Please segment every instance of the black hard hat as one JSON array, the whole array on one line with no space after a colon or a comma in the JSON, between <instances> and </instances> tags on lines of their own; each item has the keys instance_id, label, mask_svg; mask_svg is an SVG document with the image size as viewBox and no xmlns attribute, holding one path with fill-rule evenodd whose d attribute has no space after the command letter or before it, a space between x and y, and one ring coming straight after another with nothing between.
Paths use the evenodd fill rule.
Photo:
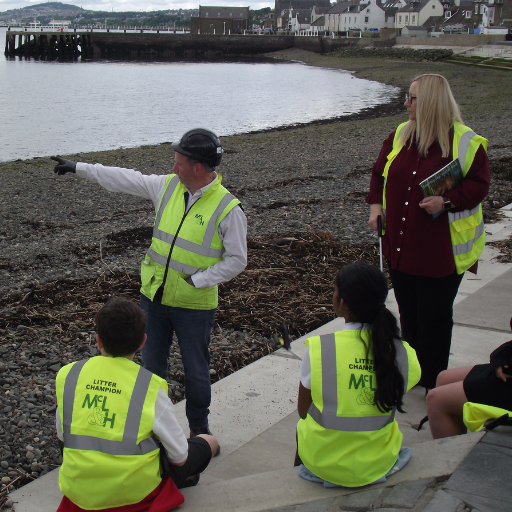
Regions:
<instances>
[{"instance_id":1,"label":"black hard hat","mask_svg":"<svg viewBox=\"0 0 512 512\"><path fill-rule=\"evenodd\" d=\"M173 142L172 147L175 151L200 162L204 163L213 168L218 166L221 162L223 150L218 137L211 131L201 128L197 128L188 131L184 134L179 142Z\"/></svg>"}]
</instances>

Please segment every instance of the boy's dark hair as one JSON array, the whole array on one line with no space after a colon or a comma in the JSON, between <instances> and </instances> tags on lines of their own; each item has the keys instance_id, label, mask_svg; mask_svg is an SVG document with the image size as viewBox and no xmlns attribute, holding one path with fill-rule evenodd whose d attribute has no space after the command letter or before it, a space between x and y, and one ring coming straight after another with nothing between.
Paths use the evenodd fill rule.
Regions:
<instances>
[{"instance_id":1,"label":"boy's dark hair","mask_svg":"<svg viewBox=\"0 0 512 512\"><path fill-rule=\"evenodd\" d=\"M123 357L134 353L140 346L144 337L147 321L145 312L135 303L125 298L113 298L97 312L95 319L95 329L100 338L107 353L115 357Z\"/></svg>"},{"instance_id":2,"label":"boy's dark hair","mask_svg":"<svg viewBox=\"0 0 512 512\"><path fill-rule=\"evenodd\" d=\"M376 267L362 262L354 262L342 268L336 276L335 283L338 290L338 299L344 298L347 306L358 322L371 324L372 338L372 345L377 386L377 390L375 394L375 402L379 410L387 413L392 407L396 407L398 411L403 412L404 379L396 361L396 349L394 343L394 339L400 339L400 334L396 318L385 306L388 291L387 280L383 273Z\"/></svg>"}]
</instances>

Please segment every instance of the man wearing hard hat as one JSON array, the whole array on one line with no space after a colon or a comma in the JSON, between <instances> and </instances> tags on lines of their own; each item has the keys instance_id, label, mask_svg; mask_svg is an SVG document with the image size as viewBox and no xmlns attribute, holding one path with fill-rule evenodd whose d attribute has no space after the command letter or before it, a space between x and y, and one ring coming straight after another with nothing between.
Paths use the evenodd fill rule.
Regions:
<instances>
[{"instance_id":1,"label":"man wearing hard hat","mask_svg":"<svg viewBox=\"0 0 512 512\"><path fill-rule=\"evenodd\" d=\"M145 175L135 170L69 161L58 157L51 157L58 162L54 170L59 175L72 172L113 192L126 192L152 200L156 211L151 245L141 265L141 306L148 316L147 341L142 350L142 366L163 378L167 378L167 362L174 332L177 337L184 366L187 415L191 437L201 434L210 434L208 416L211 399L209 342L218 298L217 285L233 278L245 268L247 261L247 222L239 200L221 185L222 177L214 170L221 162L223 151L219 139L213 132L205 129L194 129L185 133L179 142L171 143L176 155L172 174L164 175Z\"/></svg>"}]
</instances>

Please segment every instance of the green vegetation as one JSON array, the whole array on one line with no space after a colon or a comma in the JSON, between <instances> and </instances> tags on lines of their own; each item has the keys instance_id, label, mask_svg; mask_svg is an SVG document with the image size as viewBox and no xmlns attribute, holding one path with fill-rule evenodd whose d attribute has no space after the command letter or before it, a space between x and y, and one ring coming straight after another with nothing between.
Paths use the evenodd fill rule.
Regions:
<instances>
[{"instance_id":1,"label":"green vegetation","mask_svg":"<svg viewBox=\"0 0 512 512\"><path fill-rule=\"evenodd\" d=\"M480 56L470 56L455 55L443 60L446 62L470 66L478 66L504 70L512 70L512 59L493 58Z\"/></svg>"},{"instance_id":2,"label":"green vegetation","mask_svg":"<svg viewBox=\"0 0 512 512\"><path fill-rule=\"evenodd\" d=\"M45 26L55 19L69 21L74 25L111 26L109 27L146 26L154 27L163 26L169 26L181 29L190 27L190 17L197 13L197 9L170 9L159 11L149 11L145 12L133 11L120 12L108 11L90 11L74 5L57 2L50 2L27 6L19 9L0 12L0 23L8 24L15 23L21 24L36 21Z\"/></svg>"},{"instance_id":3,"label":"green vegetation","mask_svg":"<svg viewBox=\"0 0 512 512\"><path fill-rule=\"evenodd\" d=\"M75 5L70 4L66 4L59 2L49 2L45 3L32 5L29 8L33 9L42 8L61 10L71 10L75 11L79 10L83 10L82 8ZM25 8L22 9L26 9L26 6Z\"/></svg>"},{"instance_id":4,"label":"green vegetation","mask_svg":"<svg viewBox=\"0 0 512 512\"><path fill-rule=\"evenodd\" d=\"M262 18L267 15L271 12L271 8L270 7L266 7L261 9L255 10L249 9L249 24L250 26L255 25L261 26L263 22Z\"/></svg>"},{"instance_id":5,"label":"green vegetation","mask_svg":"<svg viewBox=\"0 0 512 512\"><path fill-rule=\"evenodd\" d=\"M82 25L107 24L107 26L150 26L154 27L164 25L168 26L170 25L181 28L190 26L190 15L187 16L181 13L173 13L166 11L142 12L144 13L133 12L85 11L78 18L72 19L73 23Z\"/></svg>"}]
</instances>

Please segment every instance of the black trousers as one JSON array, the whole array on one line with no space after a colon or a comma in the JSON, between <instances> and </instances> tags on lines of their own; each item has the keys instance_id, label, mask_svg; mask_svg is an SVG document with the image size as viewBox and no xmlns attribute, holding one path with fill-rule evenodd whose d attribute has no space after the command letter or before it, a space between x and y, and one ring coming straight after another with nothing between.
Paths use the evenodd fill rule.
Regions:
<instances>
[{"instance_id":1,"label":"black trousers","mask_svg":"<svg viewBox=\"0 0 512 512\"><path fill-rule=\"evenodd\" d=\"M430 389L434 388L438 374L448 367L453 325L453 304L459 288L463 275L455 272L449 276L438 278L431 278L407 274L389 268L390 275L399 309L402 339L408 342L416 351L422 371L420 385Z\"/></svg>"}]
</instances>

